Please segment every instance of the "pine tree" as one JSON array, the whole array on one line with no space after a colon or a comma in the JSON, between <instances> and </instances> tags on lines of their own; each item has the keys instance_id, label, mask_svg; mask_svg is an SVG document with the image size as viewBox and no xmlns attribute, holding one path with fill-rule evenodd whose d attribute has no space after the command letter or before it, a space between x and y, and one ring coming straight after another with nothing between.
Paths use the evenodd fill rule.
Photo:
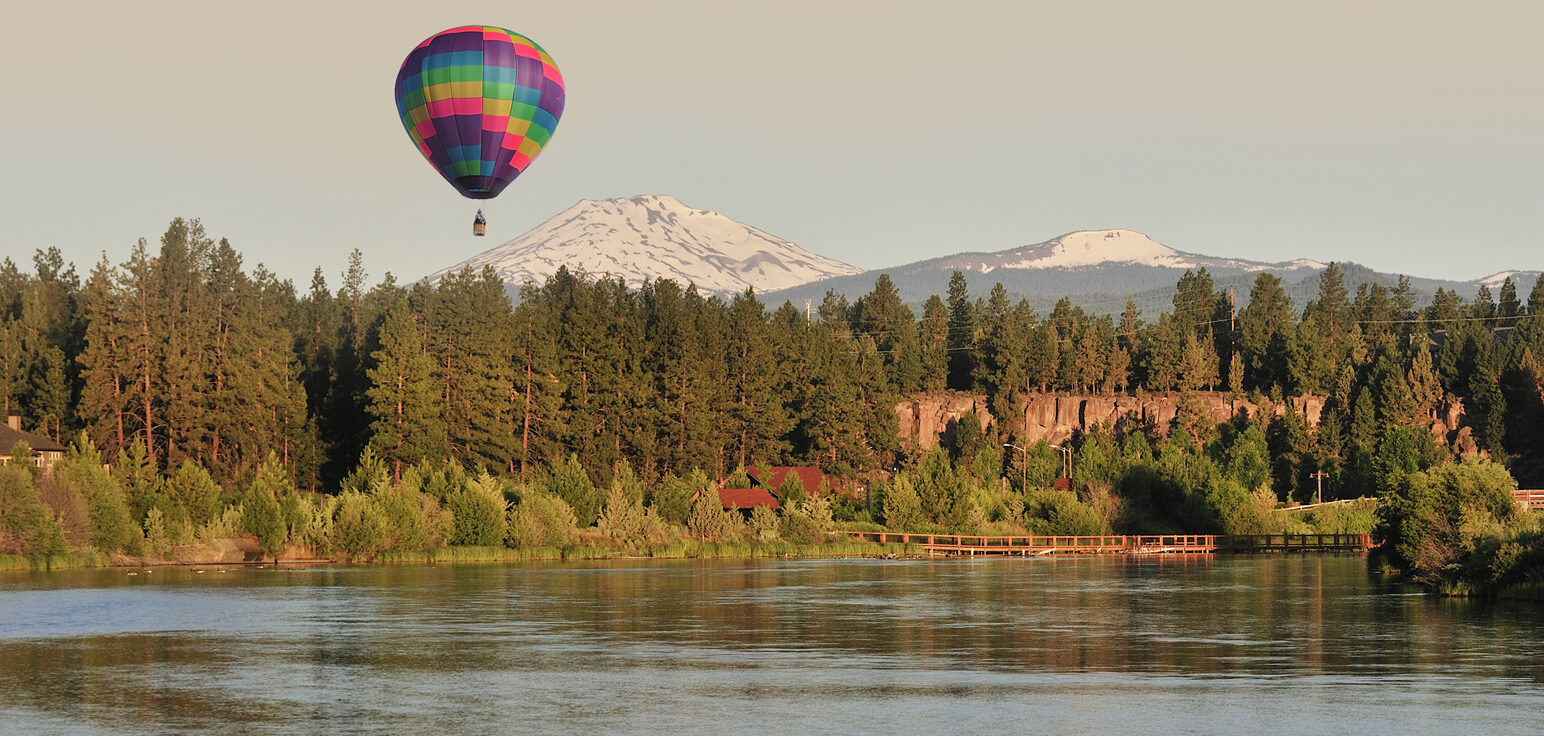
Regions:
<instances>
[{"instance_id":1,"label":"pine tree","mask_svg":"<svg viewBox=\"0 0 1544 736\"><path fill-rule=\"evenodd\" d=\"M510 471L519 455L520 438L514 420L516 371L510 350L515 332L512 307L505 295L502 280L488 267L476 274L468 267L459 273L446 275L434 289L423 283L414 287L409 300L423 325L424 350L432 359L438 402L443 408L447 447L452 457L469 465Z\"/></svg>"},{"instance_id":2,"label":"pine tree","mask_svg":"<svg viewBox=\"0 0 1544 736\"><path fill-rule=\"evenodd\" d=\"M1522 305L1518 296L1516 285L1508 275L1500 288L1499 301L1496 314L1504 319L1498 322L1498 326L1511 326L1516 324L1516 318L1522 314Z\"/></svg>"},{"instance_id":3,"label":"pine tree","mask_svg":"<svg viewBox=\"0 0 1544 736\"><path fill-rule=\"evenodd\" d=\"M1528 297L1527 310L1527 315L1544 315L1544 273L1541 273L1537 279Z\"/></svg>"},{"instance_id":4,"label":"pine tree","mask_svg":"<svg viewBox=\"0 0 1544 736\"><path fill-rule=\"evenodd\" d=\"M1193 332L1184 332L1179 381L1182 388L1188 391L1195 391L1204 388L1210 391L1218 379L1217 354L1213 351L1209 332L1205 338L1199 337Z\"/></svg>"},{"instance_id":5,"label":"pine tree","mask_svg":"<svg viewBox=\"0 0 1544 736\"><path fill-rule=\"evenodd\" d=\"M1418 411L1414 393L1399 363L1396 350L1386 344L1373 362L1368 381L1371 386L1379 424L1386 428L1394 425L1409 427L1418 425L1425 413Z\"/></svg>"},{"instance_id":6,"label":"pine tree","mask_svg":"<svg viewBox=\"0 0 1544 736\"><path fill-rule=\"evenodd\" d=\"M93 270L81 295L82 320L86 323L84 348L79 358L82 386L77 412L91 437L111 454L116 454L127 445L125 426L128 407L125 387L131 378L124 370L131 364L125 346L128 340L121 317L119 296L115 291L113 270L105 255Z\"/></svg>"},{"instance_id":7,"label":"pine tree","mask_svg":"<svg viewBox=\"0 0 1544 736\"><path fill-rule=\"evenodd\" d=\"M923 315L919 328L919 338L922 370L921 391L935 393L946 389L949 370L949 349L950 343L949 310L937 295L932 295L923 305Z\"/></svg>"},{"instance_id":8,"label":"pine tree","mask_svg":"<svg viewBox=\"0 0 1544 736\"><path fill-rule=\"evenodd\" d=\"M1246 374L1244 384L1247 388L1257 388L1267 392L1274 386L1284 386L1287 382L1287 345L1295 324L1295 309L1279 278L1270 273L1261 273L1256 279L1250 294L1249 304L1239 313L1239 351L1243 355Z\"/></svg>"},{"instance_id":9,"label":"pine tree","mask_svg":"<svg viewBox=\"0 0 1544 736\"><path fill-rule=\"evenodd\" d=\"M1213 278L1203 266L1196 272L1187 270L1178 281L1172 298L1174 320L1181 333L1192 332L1198 335L1208 334L1213 325L1219 307L1226 308L1225 295L1220 295L1215 291Z\"/></svg>"},{"instance_id":10,"label":"pine tree","mask_svg":"<svg viewBox=\"0 0 1544 736\"><path fill-rule=\"evenodd\" d=\"M1417 418L1428 422L1434 418L1438 403L1442 398L1442 389L1437 375L1434 369L1430 350L1423 344L1417 344L1414 348L1407 380L1410 387Z\"/></svg>"},{"instance_id":11,"label":"pine tree","mask_svg":"<svg viewBox=\"0 0 1544 736\"><path fill-rule=\"evenodd\" d=\"M288 528L283 517L279 501L281 496L293 493L293 486L277 455L270 452L260 466L242 501L242 526L246 532L256 535L258 544L266 554L273 557L276 563L288 539Z\"/></svg>"},{"instance_id":12,"label":"pine tree","mask_svg":"<svg viewBox=\"0 0 1544 736\"><path fill-rule=\"evenodd\" d=\"M598 491L576 455L570 454L565 463L553 467L550 472L551 484L551 492L565 502L572 508L580 527L592 526L598 518L599 500Z\"/></svg>"},{"instance_id":13,"label":"pine tree","mask_svg":"<svg viewBox=\"0 0 1544 736\"><path fill-rule=\"evenodd\" d=\"M948 370L947 388L955 390L967 391L972 389L972 379L974 371L973 357L976 347L975 342L976 319L966 280L962 272L954 271L949 281L947 298L948 316L947 330Z\"/></svg>"},{"instance_id":14,"label":"pine tree","mask_svg":"<svg viewBox=\"0 0 1544 736\"><path fill-rule=\"evenodd\" d=\"M371 382L369 411L373 417L371 445L378 456L392 465L395 478L400 476L404 465L413 465L425 460L436 461L445 456L446 442L443 418L444 412L433 374L433 362L424 352L423 340L417 322L404 303L391 309L380 329L381 348L372 354L375 365L366 372Z\"/></svg>"},{"instance_id":15,"label":"pine tree","mask_svg":"<svg viewBox=\"0 0 1544 736\"><path fill-rule=\"evenodd\" d=\"M514 394L512 400L519 439L518 469L522 479L539 464L548 464L560 457L555 437L561 434L561 394L564 387L558 376L558 364L550 313L541 292L529 283L522 288L520 302L514 310Z\"/></svg>"},{"instance_id":16,"label":"pine tree","mask_svg":"<svg viewBox=\"0 0 1544 736\"><path fill-rule=\"evenodd\" d=\"M779 380L779 363L772 344L771 328L762 305L750 289L735 297L729 308L726 365L728 373L729 395L725 410L730 447L728 461L737 466L764 464L787 451L782 439L792 423L774 392Z\"/></svg>"}]
</instances>

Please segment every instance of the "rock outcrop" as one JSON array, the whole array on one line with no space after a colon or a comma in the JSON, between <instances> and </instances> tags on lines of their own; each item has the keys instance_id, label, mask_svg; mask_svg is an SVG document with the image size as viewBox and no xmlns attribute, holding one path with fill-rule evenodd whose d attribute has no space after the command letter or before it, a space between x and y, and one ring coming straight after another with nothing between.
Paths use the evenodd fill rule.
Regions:
<instances>
[{"instance_id":1,"label":"rock outcrop","mask_svg":"<svg viewBox=\"0 0 1544 736\"><path fill-rule=\"evenodd\" d=\"M1215 422L1222 422L1242 412L1251 417L1263 408L1247 400L1231 398L1229 394L1214 392L1194 392L1189 394L1163 394L1100 396L1046 394L1031 394L1024 406L1025 441L1058 443L1097 427L1140 426L1166 433L1186 400L1198 412ZM996 421L988 409L986 395L951 393L918 395L897 405L901 441L909 446L926 449L938 444L965 415L974 414L984 429ZM1325 400L1314 395L1290 398L1286 404L1267 406L1268 410L1278 416L1289 410L1299 413L1310 429L1318 427Z\"/></svg>"}]
</instances>

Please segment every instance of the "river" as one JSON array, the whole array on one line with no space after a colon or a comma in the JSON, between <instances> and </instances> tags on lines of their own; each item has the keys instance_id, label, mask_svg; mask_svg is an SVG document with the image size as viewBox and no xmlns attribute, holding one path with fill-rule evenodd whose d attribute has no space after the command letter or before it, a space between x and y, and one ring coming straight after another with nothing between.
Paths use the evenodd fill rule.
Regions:
<instances>
[{"instance_id":1,"label":"river","mask_svg":"<svg viewBox=\"0 0 1544 736\"><path fill-rule=\"evenodd\" d=\"M1438 599L1392 586L1352 554L1034 559L670 561L276 569L160 569L133 575L122 569L0 574L0 734L826 733L1385 733L1389 734L1538 733L1544 729L1544 605Z\"/></svg>"}]
</instances>

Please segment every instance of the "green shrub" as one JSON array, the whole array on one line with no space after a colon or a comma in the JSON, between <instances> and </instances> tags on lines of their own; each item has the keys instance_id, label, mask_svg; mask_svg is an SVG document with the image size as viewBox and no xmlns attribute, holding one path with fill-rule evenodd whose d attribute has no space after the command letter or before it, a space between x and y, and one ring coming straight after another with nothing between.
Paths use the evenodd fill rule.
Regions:
<instances>
[{"instance_id":1,"label":"green shrub","mask_svg":"<svg viewBox=\"0 0 1544 736\"><path fill-rule=\"evenodd\" d=\"M819 544L828 540L830 531L834 528L829 503L823 498L811 498L786 506L779 530L779 536L786 541L796 544L808 545Z\"/></svg>"},{"instance_id":2,"label":"green shrub","mask_svg":"<svg viewBox=\"0 0 1544 736\"><path fill-rule=\"evenodd\" d=\"M500 546L505 538L507 506L501 482L484 472L477 480L467 483L460 492L449 496L448 505L454 517L454 525L450 543L455 546Z\"/></svg>"},{"instance_id":3,"label":"green shrub","mask_svg":"<svg viewBox=\"0 0 1544 736\"><path fill-rule=\"evenodd\" d=\"M741 526L740 513L724 510L717 493L710 490L702 493L692 507L692 511L687 524L687 528L690 534L704 541L717 542L730 538L738 532Z\"/></svg>"},{"instance_id":4,"label":"green shrub","mask_svg":"<svg viewBox=\"0 0 1544 736\"><path fill-rule=\"evenodd\" d=\"M509 510L506 543L515 548L563 547L568 545L576 532L577 520L573 511L561 498L545 492L533 492L523 496L519 505Z\"/></svg>"},{"instance_id":5,"label":"green shrub","mask_svg":"<svg viewBox=\"0 0 1544 736\"><path fill-rule=\"evenodd\" d=\"M552 469L550 476L551 492L566 502L573 511L580 527L590 527L597 521L599 507L597 490L576 455L570 455L566 463Z\"/></svg>"},{"instance_id":6,"label":"green shrub","mask_svg":"<svg viewBox=\"0 0 1544 736\"><path fill-rule=\"evenodd\" d=\"M908 531L920 528L922 521L921 501L911 481L905 474L894 476L884 489L881 506L884 522L889 528L901 531Z\"/></svg>"},{"instance_id":7,"label":"green shrub","mask_svg":"<svg viewBox=\"0 0 1544 736\"><path fill-rule=\"evenodd\" d=\"M643 537L644 527L645 511L641 501L627 485L614 480L606 496L597 524L598 529L609 536L620 539L638 539Z\"/></svg>"},{"instance_id":8,"label":"green shrub","mask_svg":"<svg viewBox=\"0 0 1544 736\"><path fill-rule=\"evenodd\" d=\"M123 489L109 471L103 468L101 455L84 431L65 456L55 464L54 480L86 500L93 529L90 544L104 554L136 550L143 538L139 526L130 515Z\"/></svg>"},{"instance_id":9,"label":"green shrub","mask_svg":"<svg viewBox=\"0 0 1544 736\"><path fill-rule=\"evenodd\" d=\"M1079 501L1073 492L1049 488L1034 488L1023 497L1021 522L1025 528L1038 535L1099 535L1111 533L1107 524L1094 508Z\"/></svg>"},{"instance_id":10,"label":"green shrub","mask_svg":"<svg viewBox=\"0 0 1544 736\"><path fill-rule=\"evenodd\" d=\"M221 513L224 502L220 489L206 469L189 459L186 458L166 484L167 495L186 510L189 520L194 527L208 523Z\"/></svg>"},{"instance_id":11,"label":"green shrub","mask_svg":"<svg viewBox=\"0 0 1544 736\"><path fill-rule=\"evenodd\" d=\"M347 491L339 495L337 511L333 523L333 548L353 560L373 560L384 550L387 534L387 519L370 497L356 491Z\"/></svg>"},{"instance_id":12,"label":"green shrub","mask_svg":"<svg viewBox=\"0 0 1544 736\"><path fill-rule=\"evenodd\" d=\"M685 524L690 516L692 496L698 491L710 488L711 484L706 475L699 470L694 470L684 478L668 475L656 487L650 499L650 507L662 517L674 523Z\"/></svg>"},{"instance_id":13,"label":"green shrub","mask_svg":"<svg viewBox=\"0 0 1544 736\"><path fill-rule=\"evenodd\" d=\"M769 505L760 505L753 508L749 521L749 526L756 534L758 538L765 540L777 539L780 522L778 515Z\"/></svg>"},{"instance_id":14,"label":"green shrub","mask_svg":"<svg viewBox=\"0 0 1544 736\"><path fill-rule=\"evenodd\" d=\"M382 543L384 551L415 552L444 546L454 533L455 521L452 510L444 508L432 496L418 491L416 485L405 482L395 485L387 483L377 487L371 496L374 503L386 520L386 535Z\"/></svg>"},{"instance_id":15,"label":"green shrub","mask_svg":"<svg viewBox=\"0 0 1544 736\"><path fill-rule=\"evenodd\" d=\"M0 467L0 553L23 555L34 560L67 553L64 533L52 511L42 501L28 466L19 461Z\"/></svg>"}]
</instances>

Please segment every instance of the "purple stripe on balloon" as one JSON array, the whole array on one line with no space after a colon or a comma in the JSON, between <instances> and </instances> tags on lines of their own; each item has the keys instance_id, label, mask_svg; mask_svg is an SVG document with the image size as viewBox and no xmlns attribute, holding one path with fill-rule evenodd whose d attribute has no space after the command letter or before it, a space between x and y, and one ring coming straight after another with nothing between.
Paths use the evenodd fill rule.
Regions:
<instances>
[{"instance_id":1,"label":"purple stripe on balloon","mask_svg":"<svg viewBox=\"0 0 1544 736\"><path fill-rule=\"evenodd\" d=\"M482 117L480 113L476 115L454 115L458 138L463 146L475 146L480 144L481 140ZM480 159L480 157L468 155L468 159Z\"/></svg>"},{"instance_id":2,"label":"purple stripe on balloon","mask_svg":"<svg viewBox=\"0 0 1544 736\"><path fill-rule=\"evenodd\" d=\"M548 112L556 119L561 118L566 100L566 93L563 87L558 84L554 80L543 78L542 95L539 107Z\"/></svg>"},{"instance_id":3,"label":"purple stripe on balloon","mask_svg":"<svg viewBox=\"0 0 1544 736\"><path fill-rule=\"evenodd\" d=\"M515 55L512 46L506 42L495 40L489 40L484 43L482 48L484 53L484 64L489 66L508 67L514 66Z\"/></svg>"}]
</instances>

